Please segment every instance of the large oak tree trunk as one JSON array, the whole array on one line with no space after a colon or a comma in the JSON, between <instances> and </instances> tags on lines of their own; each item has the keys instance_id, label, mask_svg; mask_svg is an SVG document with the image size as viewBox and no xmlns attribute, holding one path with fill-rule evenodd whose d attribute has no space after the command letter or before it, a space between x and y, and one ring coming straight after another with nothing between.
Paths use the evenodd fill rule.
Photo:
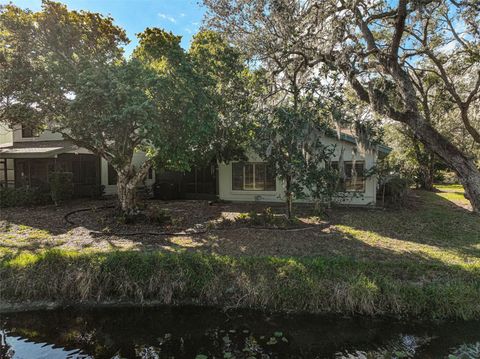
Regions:
<instances>
[{"instance_id":1,"label":"large oak tree trunk","mask_svg":"<svg viewBox=\"0 0 480 359\"><path fill-rule=\"evenodd\" d=\"M401 69L400 64L387 62L383 64L387 71L394 79L396 83L404 101L403 105L407 111L403 112L399 112L392 107L387 103L386 96L370 89L367 91L355 76L355 72L348 66L343 66L345 72L353 88L361 100L372 105L373 109L379 113L387 116L396 121L406 124L413 132L414 137L423 143L427 149L434 153L455 171L465 189L465 193L471 204L473 211L480 213L480 171L472 158L468 158L465 154L451 143L448 139L443 136L420 114L417 104L418 101L415 89L407 73Z\"/></svg>"},{"instance_id":2,"label":"large oak tree trunk","mask_svg":"<svg viewBox=\"0 0 480 359\"><path fill-rule=\"evenodd\" d=\"M466 196L469 200L474 211L480 213L480 171L477 167L473 159L467 157L463 152L458 149L430 125L424 121L421 117L413 115L404 118L404 122L413 130L414 134L426 147L437 155L450 167L456 172L461 182L465 189Z\"/></svg>"}]
</instances>

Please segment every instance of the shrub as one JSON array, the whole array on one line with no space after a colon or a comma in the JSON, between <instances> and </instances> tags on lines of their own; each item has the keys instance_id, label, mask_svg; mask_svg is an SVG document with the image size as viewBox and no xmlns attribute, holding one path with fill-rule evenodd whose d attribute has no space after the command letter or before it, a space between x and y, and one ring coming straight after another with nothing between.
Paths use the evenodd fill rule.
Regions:
<instances>
[{"instance_id":1,"label":"shrub","mask_svg":"<svg viewBox=\"0 0 480 359\"><path fill-rule=\"evenodd\" d=\"M398 176L392 176L386 180L381 189L380 193L382 196L382 200L385 205L385 203L396 206L400 206L404 205L408 189L408 180L405 179Z\"/></svg>"},{"instance_id":2,"label":"shrub","mask_svg":"<svg viewBox=\"0 0 480 359\"><path fill-rule=\"evenodd\" d=\"M452 184L458 184L459 182L458 176L453 172L452 171L444 170L438 170L436 173L435 178L435 182L437 183Z\"/></svg>"},{"instance_id":3,"label":"shrub","mask_svg":"<svg viewBox=\"0 0 480 359\"><path fill-rule=\"evenodd\" d=\"M172 224L172 217L169 211L166 209L156 206L150 206L145 210L145 215L149 222L160 225L165 225Z\"/></svg>"},{"instance_id":4,"label":"shrub","mask_svg":"<svg viewBox=\"0 0 480 359\"><path fill-rule=\"evenodd\" d=\"M51 200L49 192L46 188L41 187L33 188L24 187L16 188L8 188L0 187L0 207L27 206L48 204Z\"/></svg>"},{"instance_id":5,"label":"shrub","mask_svg":"<svg viewBox=\"0 0 480 359\"><path fill-rule=\"evenodd\" d=\"M268 207L264 209L262 213L263 218L266 224L271 224L275 222L275 217L271 207Z\"/></svg>"},{"instance_id":6,"label":"shrub","mask_svg":"<svg viewBox=\"0 0 480 359\"><path fill-rule=\"evenodd\" d=\"M289 219L284 216L276 216L273 211L271 207L267 207L259 213L255 210L253 210L247 213L241 213L237 218L238 222L254 226L277 227L284 227L297 222L296 218ZM232 224L224 220L223 223L229 225L227 224Z\"/></svg>"},{"instance_id":7,"label":"shrub","mask_svg":"<svg viewBox=\"0 0 480 359\"><path fill-rule=\"evenodd\" d=\"M95 185L91 187L90 197L93 199L98 199L102 198L105 194L105 186L103 185Z\"/></svg>"},{"instance_id":8,"label":"shrub","mask_svg":"<svg viewBox=\"0 0 480 359\"><path fill-rule=\"evenodd\" d=\"M52 172L49 174L49 178L50 190L52 199L56 205L69 200L73 197L74 188L73 183L73 174L70 172Z\"/></svg>"}]
</instances>

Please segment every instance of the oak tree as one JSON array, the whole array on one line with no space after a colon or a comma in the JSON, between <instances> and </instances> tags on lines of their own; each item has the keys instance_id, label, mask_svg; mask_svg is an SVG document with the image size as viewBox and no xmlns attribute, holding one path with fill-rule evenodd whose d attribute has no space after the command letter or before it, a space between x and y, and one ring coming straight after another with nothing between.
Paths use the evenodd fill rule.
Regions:
<instances>
[{"instance_id":1,"label":"oak tree","mask_svg":"<svg viewBox=\"0 0 480 359\"><path fill-rule=\"evenodd\" d=\"M303 1L281 0L203 0L209 10L207 16L209 26L224 32L228 37L259 63L268 57L276 56L282 62L301 61L304 66L322 69L341 74L360 100L368 105L378 114L408 126L416 138L456 172L475 211L480 211L480 171L473 158L466 154L427 120L421 108L421 99L416 81L423 83L426 73L434 73L443 84L457 110L459 121L465 129L466 135L478 144L479 126L478 113L472 110L480 95L480 8L475 0L445 0L433 1L399 0L394 2L383 0L372 2L364 0L309 0Z\"/></svg>"}]
</instances>

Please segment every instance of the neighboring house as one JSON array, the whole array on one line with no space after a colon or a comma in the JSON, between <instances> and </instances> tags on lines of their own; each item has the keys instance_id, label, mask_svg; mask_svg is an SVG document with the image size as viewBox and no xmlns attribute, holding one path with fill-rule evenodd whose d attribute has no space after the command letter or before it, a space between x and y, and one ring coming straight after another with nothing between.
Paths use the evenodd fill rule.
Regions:
<instances>
[{"instance_id":1,"label":"neighboring house","mask_svg":"<svg viewBox=\"0 0 480 359\"><path fill-rule=\"evenodd\" d=\"M105 186L105 194L116 194L116 174L112 167L103 159L63 139L61 135L46 131L37 134L29 128L18 126L12 131L0 126L0 186L37 186L48 182L48 174L53 171L67 171L73 173L75 192L77 197L88 196L94 187ZM233 201L253 201L276 202L283 201L284 193L283 184L257 155L251 153L247 162L236 162L213 164L184 173L162 171L156 174L151 170L145 181L145 186L152 186L156 181L158 193L161 197L170 199L179 198L216 198ZM390 150L384 146L377 146L372 149L361 151L353 137L342 133L341 139L330 137L325 137L325 145L335 145L335 154L332 160L333 165L338 161L342 152L347 177L344 184L345 195L338 197L343 203L354 205L373 205L376 201L377 180L375 176L365 176L365 173L375 165L379 157L386 155ZM135 153L134 164L141 164L146 156L143 152ZM356 174L353 179L350 175L354 165Z\"/></svg>"},{"instance_id":2,"label":"neighboring house","mask_svg":"<svg viewBox=\"0 0 480 359\"><path fill-rule=\"evenodd\" d=\"M0 124L0 186L16 187L27 186L36 187L48 183L48 175L53 171L73 172L74 193L75 197L86 197L97 191L100 186L104 186L105 194L116 194L116 173L110 165L103 159L93 154L84 148L80 148L69 141L63 139L61 134L51 132L47 130L39 133L29 127L21 126L16 126L13 130ZM145 181L145 186L151 186L155 181L155 175L152 169ZM144 153L135 153L134 162L138 164L142 163L145 156Z\"/></svg>"}]
</instances>

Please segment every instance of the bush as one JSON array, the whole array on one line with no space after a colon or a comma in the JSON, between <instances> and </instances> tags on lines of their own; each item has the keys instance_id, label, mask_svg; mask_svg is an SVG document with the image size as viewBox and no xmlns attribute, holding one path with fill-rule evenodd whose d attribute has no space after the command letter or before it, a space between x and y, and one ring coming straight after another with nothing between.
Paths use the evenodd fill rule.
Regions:
<instances>
[{"instance_id":1,"label":"bush","mask_svg":"<svg viewBox=\"0 0 480 359\"><path fill-rule=\"evenodd\" d=\"M455 173L451 171L445 170L438 170L436 173L435 178L435 182L437 183L450 184L458 184L459 182L458 176Z\"/></svg>"},{"instance_id":2,"label":"bush","mask_svg":"<svg viewBox=\"0 0 480 359\"><path fill-rule=\"evenodd\" d=\"M78 184L74 184L74 197L85 198L99 199L103 197L105 193L105 186L103 185L90 185Z\"/></svg>"},{"instance_id":3,"label":"bush","mask_svg":"<svg viewBox=\"0 0 480 359\"><path fill-rule=\"evenodd\" d=\"M404 178L397 176L393 176L388 178L380 189L380 194L382 198L383 203L385 203L396 206L400 206L404 205L408 189L408 180Z\"/></svg>"},{"instance_id":4,"label":"bush","mask_svg":"<svg viewBox=\"0 0 480 359\"><path fill-rule=\"evenodd\" d=\"M145 215L149 222L154 224L161 225L168 225L172 223L172 217L170 212L166 209L162 208L158 206L150 206L145 210Z\"/></svg>"},{"instance_id":5,"label":"bush","mask_svg":"<svg viewBox=\"0 0 480 359\"><path fill-rule=\"evenodd\" d=\"M99 199L103 197L105 194L105 185L100 185L96 186L93 186L92 189L91 194L91 198L95 199Z\"/></svg>"},{"instance_id":6,"label":"bush","mask_svg":"<svg viewBox=\"0 0 480 359\"><path fill-rule=\"evenodd\" d=\"M15 188L8 188L0 187L0 207L28 206L37 205L42 205L50 203L51 200L49 192L47 189L39 187L37 188L29 188L25 187Z\"/></svg>"},{"instance_id":7,"label":"bush","mask_svg":"<svg viewBox=\"0 0 480 359\"><path fill-rule=\"evenodd\" d=\"M296 218L289 219L284 216L276 216L273 211L271 207L267 207L259 213L255 210L253 210L247 213L241 213L237 218L238 222L248 225L254 226L277 227L286 227L297 222ZM223 224L229 224L230 221L224 219Z\"/></svg>"},{"instance_id":8,"label":"bush","mask_svg":"<svg viewBox=\"0 0 480 359\"><path fill-rule=\"evenodd\" d=\"M69 200L73 197L74 190L73 181L73 174L70 172L51 172L49 176L50 190L52 199L56 205Z\"/></svg>"}]
</instances>

